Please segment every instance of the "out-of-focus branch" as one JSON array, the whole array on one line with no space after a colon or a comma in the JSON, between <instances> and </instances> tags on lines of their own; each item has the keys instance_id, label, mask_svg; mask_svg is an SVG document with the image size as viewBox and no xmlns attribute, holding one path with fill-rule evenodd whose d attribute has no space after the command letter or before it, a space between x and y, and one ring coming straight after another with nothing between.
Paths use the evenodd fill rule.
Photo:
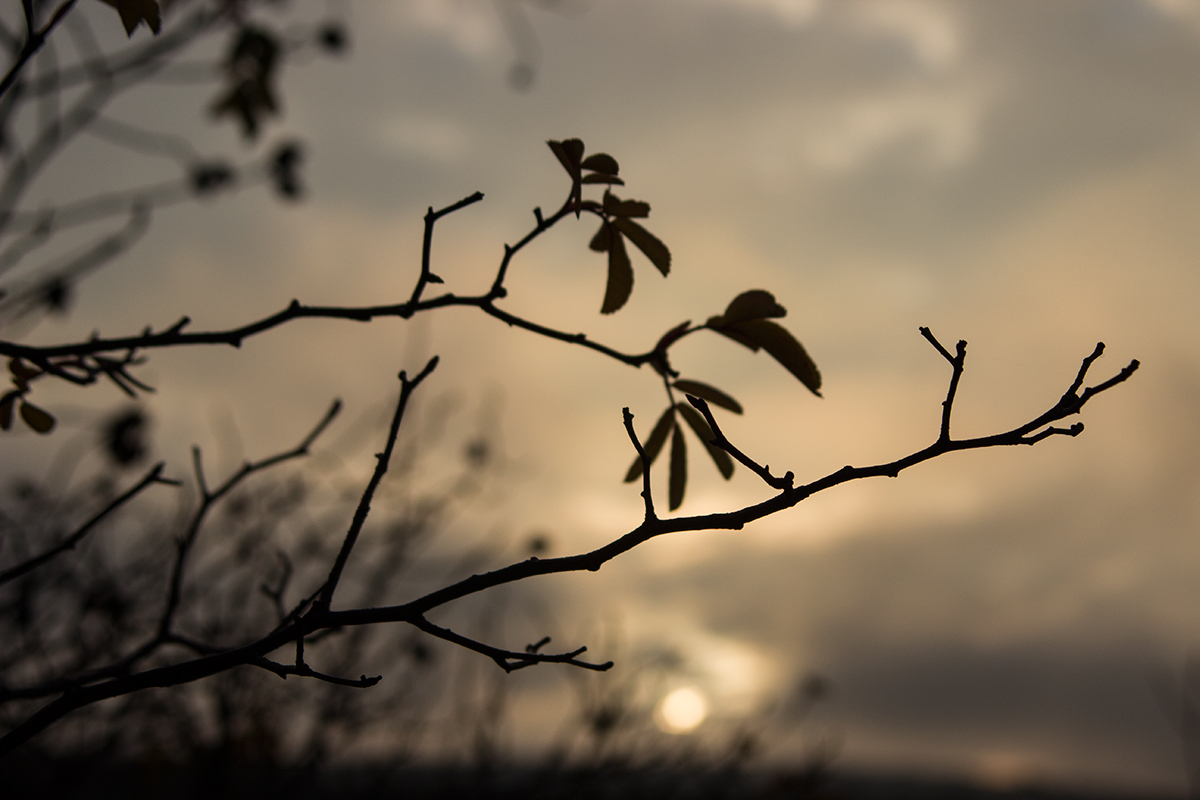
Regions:
<instances>
[{"instance_id":1,"label":"out-of-focus branch","mask_svg":"<svg viewBox=\"0 0 1200 800\"><path fill-rule=\"evenodd\" d=\"M250 476L284 462L305 456L316 439L328 426L340 411L341 401L335 401L323 417L295 448L252 462L248 462L215 489L208 488L198 448L193 450L194 466L201 502L190 517L182 535L176 545L176 553L169 580L166 598L155 631L148 639L119 661L84 673L53 680L35 686L17 687L0 687L0 702L44 697L129 673L138 664L167 644L180 644L199 652L203 646L177 634L172 627L180 604L189 556L205 520L215 504ZM167 482L157 477L157 469L151 473L158 482ZM150 476L142 482L148 485Z\"/></svg>"},{"instance_id":2,"label":"out-of-focus branch","mask_svg":"<svg viewBox=\"0 0 1200 800\"><path fill-rule=\"evenodd\" d=\"M24 11L27 22L27 36L23 47L8 70L0 81L0 97L4 96L13 85L29 61L43 46L49 33L60 23L75 4L76 0L65 0L55 10L45 25L40 28L35 28L33 6L31 0L24 0Z\"/></svg>"},{"instance_id":3,"label":"out-of-focus branch","mask_svg":"<svg viewBox=\"0 0 1200 800\"><path fill-rule=\"evenodd\" d=\"M155 466L135 485L111 501L102 509L56 546L15 566L0 572L0 585L19 577L41 566L66 551L74 548L105 518L152 484L161 484L179 486L179 481L163 478L161 474L165 464L161 462Z\"/></svg>"},{"instance_id":4,"label":"out-of-focus branch","mask_svg":"<svg viewBox=\"0 0 1200 800\"><path fill-rule=\"evenodd\" d=\"M302 660L302 641L313 633L350 626L400 622L493 659L507 671L539 663L565 663L590 669L605 670L611 665L579 661L583 648L560 654L543 654L533 645L523 653L496 648L431 623L425 616L432 610L490 588L542 575L599 570L606 562L658 536L677 532L742 528L749 523L791 508L814 494L857 479L897 475L905 469L954 451L1036 443L1054 434L1078 435L1083 425L1059 428L1052 424L1080 412L1089 399L1127 380L1140 365L1135 359L1112 378L1079 392L1089 368L1104 349L1101 343L1085 360L1074 382L1052 407L1031 421L1000 434L959 440L940 435L932 445L891 462L863 467L848 466L807 484L784 488L765 501L733 511L696 516L661 519L648 513L638 528L589 553L550 559L531 558L490 572L474 575L400 606L332 611L328 606L334 589L369 504L377 479L367 488L331 575L313 597L301 604L285 623L252 644L133 674L111 674L98 682L76 684L0 739L0 753L7 752L75 709L105 699L129 694L146 688L181 685L246 663L267 668L284 676L294 674L364 686L373 678L354 681L312 674ZM288 668L265 660L270 653L290 643L298 646L297 666ZM387 439L392 442L408 397L404 389ZM951 362L955 369L943 409L951 404L963 358ZM401 378L409 393L433 369L433 361L411 382ZM167 613L156 640L165 640L170 627ZM323 422L294 453L300 453L324 426ZM201 485L204 498L227 491L228 482L213 493ZM921 332L945 356L932 333ZM282 454L259 464L274 463L292 454ZM183 547L175 572L182 574ZM625 411L628 428L632 428L632 415ZM714 432L718 445L728 441ZM386 470L384 455L380 455L380 466ZM965 342L958 350L965 354Z\"/></svg>"}]
</instances>

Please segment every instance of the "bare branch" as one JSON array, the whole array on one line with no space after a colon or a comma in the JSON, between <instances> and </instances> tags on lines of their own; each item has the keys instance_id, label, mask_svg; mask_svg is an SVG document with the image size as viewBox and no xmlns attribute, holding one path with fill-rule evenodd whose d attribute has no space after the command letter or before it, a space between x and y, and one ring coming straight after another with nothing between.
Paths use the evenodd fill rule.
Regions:
<instances>
[{"instance_id":1,"label":"bare branch","mask_svg":"<svg viewBox=\"0 0 1200 800\"><path fill-rule=\"evenodd\" d=\"M318 602L301 615L308 602L302 602L285 623L250 645L201 656L188 661L131 674L109 674L100 683L77 684L0 738L0 754L7 752L70 712L87 704L153 687L184 684L244 664L267 666L262 660L273 651L319 631L330 631L349 626L398 622L409 623L427 633L489 657L507 671L539 663L562 663L594 670L607 669L611 664L595 664L578 660L584 649L558 654L541 654L535 645L522 652L501 650L428 622L426 613L450 602L504 584L550 574L600 569L606 562L655 537L677 532L742 528L749 523L794 506L818 492L858 479L896 475L908 468L953 451L1036 443L1056 434L1075 435L1082 428L1053 428L1052 423L1079 412L1089 398L1126 380L1139 366L1135 360L1112 378L1077 395L1080 380L1046 413L1003 434L960 440L940 438L928 447L888 463L864 467L848 466L805 485L787 488L765 501L729 512L667 519L648 518L630 532L589 553L550 559L531 558L487 573L476 574L403 605L331 611L328 603L355 537L348 533L333 573L319 591ZM407 398L403 386L415 387L433 369L434 361L413 381L402 380L402 399L389 434L389 451ZM371 488L360 503L361 517L369 511ZM303 674L304 667L280 668L287 674ZM175 639L166 631L158 636L159 642ZM358 513L351 531L362 529ZM1081 374L1095 358L1089 356Z\"/></svg>"},{"instance_id":2,"label":"bare branch","mask_svg":"<svg viewBox=\"0 0 1200 800\"><path fill-rule=\"evenodd\" d=\"M377 487L387 471L405 409L412 392L436 369L439 359L435 355L416 377L409 381L405 371L400 372L401 391L388 433L384 450L376 456L377 465L363 494L337 557L314 607L316 613L328 611L345 565L370 511L370 505Z\"/></svg>"},{"instance_id":3,"label":"bare branch","mask_svg":"<svg viewBox=\"0 0 1200 800\"><path fill-rule=\"evenodd\" d=\"M629 408L625 407L623 411L624 424L628 435L640 459L642 468L643 488L642 493L645 509L645 521L657 519L654 508L650 480L650 461L641 443L638 439L633 426L633 416Z\"/></svg>"},{"instance_id":4,"label":"bare branch","mask_svg":"<svg viewBox=\"0 0 1200 800\"><path fill-rule=\"evenodd\" d=\"M956 347L956 353L953 357L936 338L928 327L920 327L919 331L952 366L952 376L948 387L946 399L942 403L943 409L940 432L940 440L950 441L950 422L953 404L959 382L965 366L966 340L958 340Z\"/></svg>"},{"instance_id":5,"label":"bare branch","mask_svg":"<svg viewBox=\"0 0 1200 800\"><path fill-rule=\"evenodd\" d=\"M342 678L325 674L314 670L306 664L296 665L284 665L265 658L250 660L249 664L263 668L285 679L290 675L311 678L336 685L354 688L369 688L374 686L382 680L382 676L368 677L364 675L357 680Z\"/></svg>"},{"instance_id":6,"label":"bare branch","mask_svg":"<svg viewBox=\"0 0 1200 800\"><path fill-rule=\"evenodd\" d=\"M421 272L409 301L410 306L415 305L420 299L426 285L430 283L443 284L443 279L433 273L430 266L433 231L436 221L442 217L482 200L484 195L479 191L453 204L435 212L430 206L424 218L424 234L422 250Z\"/></svg>"},{"instance_id":7,"label":"bare branch","mask_svg":"<svg viewBox=\"0 0 1200 800\"><path fill-rule=\"evenodd\" d=\"M586 651L586 646L567 653L555 654L544 654L537 652L539 648L528 646L524 652L509 651L493 647L434 624L423 617L418 617L408 621L417 628L429 634L467 649L487 656L507 672L510 672L540 663L561 663L596 671L606 671L614 665L612 661L599 664L581 661L577 658ZM542 644L550 642L548 637L542 640Z\"/></svg>"},{"instance_id":8,"label":"bare branch","mask_svg":"<svg viewBox=\"0 0 1200 800\"><path fill-rule=\"evenodd\" d=\"M27 23L27 37L24 45L9 69L0 81L0 97L7 93L31 58L40 50L49 34L62 20L75 4L76 0L64 0L53 13L49 21L41 29L35 29L34 14L31 0L23 0L25 15Z\"/></svg>"},{"instance_id":9,"label":"bare branch","mask_svg":"<svg viewBox=\"0 0 1200 800\"><path fill-rule=\"evenodd\" d=\"M57 545L42 553L0 573L0 586L37 568L61 554L75 547L106 517L149 486L155 483L176 486L181 485L179 481L163 478L161 474L165 464L161 462L156 465L136 484L113 500L100 511L88 520L73 533Z\"/></svg>"},{"instance_id":10,"label":"bare branch","mask_svg":"<svg viewBox=\"0 0 1200 800\"><path fill-rule=\"evenodd\" d=\"M707 403L704 399L690 395L686 395L688 401L693 406L703 415L715 437L711 443L724 450L760 477L771 488L782 490L790 489L794 483L794 474L790 470L781 477L776 477L771 474L769 465L760 465L741 451L727 439L717 423Z\"/></svg>"}]
</instances>

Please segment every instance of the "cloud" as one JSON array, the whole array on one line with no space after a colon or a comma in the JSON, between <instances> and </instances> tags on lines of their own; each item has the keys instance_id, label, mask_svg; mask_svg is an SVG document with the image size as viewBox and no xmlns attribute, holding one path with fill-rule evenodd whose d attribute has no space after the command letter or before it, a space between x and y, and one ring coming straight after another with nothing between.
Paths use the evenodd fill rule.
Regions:
<instances>
[{"instance_id":1,"label":"cloud","mask_svg":"<svg viewBox=\"0 0 1200 800\"><path fill-rule=\"evenodd\" d=\"M414 31L444 39L451 43L461 54L476 60L482 60L495 54L501 47L504 41L504 33L489 3L454 0L415 0L411 2L392 5L387 13L400 34L411 35Z\"/></svg>"},{"instance_id":2,"label":"cloud","mask_svg":"<svg viewBox=\"0 0 1200 800\"><path fill-rule=\"evenodd\" d=\"M750 123L751 134L747 149L759 175L770 182L790 187L804 172L813 171L831 176L871 168L877 160L895 156L911 170L941 170L960 166L976 155L986 103L985 94L976 87L955 87L934 90L904 87L880 93L851 96L814 109L809 102L769 110Z\"/></svg>"},{"instance_id":3,"label":"cloud","mask_svg":"<svg viewBox=\"0 0 1200 800\"><path fill-rule=\"evenodd\" d=\"M449 120L425 116L405 115L394 117L383 124L378 135L384 147L402 156L436 162L444 166L452 165L460 161L470 152L471 138L467 128Z\"/></svg>"},{"instance_id":4,"label":"cloud","mask_svg":"<svg viewBox=\"0 0 1200 800\"><path fill-rule=\"evenodd\" d=\"M790 27L799 27L807 24L815 18L822 8L822 0L709 0L715 4L721 4L755 13L765 13L769 14Z\"/></svg>"},{"instance_id":5,"label":"cloud","mask_svg":"<svg viewBox=\"0 0 1200 800\"><path fill-rule=\"evenodd\" d=\"M902 43L924 67L944 71L958 62L963 45L961 29L953 14L954 7L942 3L922 2L918 0L877 0L852 6L850 17L860 31L893 37Z\"/></svg>"}]
</instances>

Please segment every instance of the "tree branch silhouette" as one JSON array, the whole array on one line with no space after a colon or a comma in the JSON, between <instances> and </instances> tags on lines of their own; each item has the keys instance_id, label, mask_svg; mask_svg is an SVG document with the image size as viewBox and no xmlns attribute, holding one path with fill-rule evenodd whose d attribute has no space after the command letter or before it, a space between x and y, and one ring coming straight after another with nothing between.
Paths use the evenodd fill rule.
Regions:
<instances>
[{"instance_id":1,"label":"tree branch silhouette","mask_svg":"<svg viewBox=\"0 0 1200 800\"><path fill-rule=\"evenodd\" d=\"M636 453L642 479L643 518L637 526L593 551L554 558L533 557L464 578L399 605L334 609L333 601L369 515L378 488L388 470L411 397L430 377L439 363L435 356L413 378L400 371L400 388L384 441L325 579L284 613L283 594L291 575L287 569L277 589L265 588L279 619L269 631L231 647L198 641L174 630L191 553L213 505L251 475L306 454L339 410L337 401L296 447L241 467L220 485L210 489L199 449L192 451L199 502L177 544L163 607L153 634L125 657L105 667L31 686L0 688L0 700L54 697L0 738L0 753L7 753L72 712L90 704L156 687L180 686L240 666L256 666L282 677L305 677L346 687L369 688L381 678L343 678L313 670L304 659L305 644L356 626L398 623L488 657L507 672L549 662L603 672L613 664L584 661L582 646L556 653L541 652L548 638L516 651L475 639L429 620L429 614L458 600L504 585L545 575L598 570L609 561L657 537L674 533L736 529L793 507L817 493L851 481L890 475L956 451L1035 444L1055 435L1078 436L1084 425L1054 425L1079 413L1092 398L1126 381L1139 368L1136 360L1102 382L1084 387L1088 372L1105 349L1101 343L1086 358L1065 393L1042 414L1005 432L955 440L950 423L957 390L965 369L966 343L959 341L952 355L926 327L919 332L952 367L936 439L928 446L886 463L846 467L798 486L791 470L778 478L726 438L708 403L741 414L741 405L717 388L692 380L670 380L669 348L683 337L703 328L728 337L755 352L765 351L818 397L821 377L802 345L776 321L787 313L769 292L759 289L744 292L702 326L676 325L644 354L623 353L579 334L569 334L499 309L495 303L506 296L505 279L516 254L565 218L586 212L602 222L589 247L607 255L609 281L601 313L619 310L632 288L630 260L624 242L627 238L665 277L671 258L666 246L634 220L649 216L649 204L614 197L610 187L622 184L614 158L600 152L585 159L582 141L549 142L571 179L571 191L562 206L548 218L535 209L536 225L512 245L506 245L494 279L484 294L422 297L428 286L445 282L431 267L435 222L482 199L478 192L440 210L426 212L420 271L407 302L363 307L304 306L295 301L277 314L227 331L185 333L186 317L164 331L43 347L0 341L16 388L0 399L0 410L19 402L24 415L31 384L48 375L85 386L105 375L127 391L142 387L129 373L145 350L211 344L239 345L245 339L304 318L367 320L391 316L405 319L441 308L472 306L506 323L551 339L579 345L635 368L649 363L663 381L670 405L644 444L637 438L630 409L623 409L624 428ZM682 502L686 460L678 412L717 454L726 453L759 476L774 493L765 500L726 511L695 516L658 517L652 497L651 469L671 430L670 509ZM178 662L142 668L145 658L168 645L180 645L192 655ZM585 183L606 186L602 202L581 198ZM269 657L284 647L295 647L294 665L286 665ZM708 428L682 403L676 404L673 389L683 391Z\"/></svg>"},{"instance_id":2,"label":"tree branch silhouette","mask_svg":"<svg viewBox=\"0 0 1200 800\"><path fill-rule=\"evenodd\" d=\"M84 523L74 532L57 545L44 552L4 571L0 571L0 585L17 578L39 567L65 552L74 548L103 520L152 484L181 485L178 481L163 478L161 474L166 463L160 462L151 469L139 482L111 501L102 509Z\"/></svg>"}]
</instances>

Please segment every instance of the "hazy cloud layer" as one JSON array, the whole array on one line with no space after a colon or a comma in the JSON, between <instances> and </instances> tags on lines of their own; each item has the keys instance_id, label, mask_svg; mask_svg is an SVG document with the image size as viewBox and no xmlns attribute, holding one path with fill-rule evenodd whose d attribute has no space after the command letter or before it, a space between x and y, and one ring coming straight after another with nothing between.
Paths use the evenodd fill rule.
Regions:
<instances>
[{"instance_id":1,"label":"hazy cloud layer","mask_svg":"<svg viewBox=\"0 0 1200 800\"><path fill-rule=\"evenodd\" d=\"M434 257L454 291L475 291L489 279L503 249L533 225L532 207L556 208L568 186L543 140L574 135L620 159L630 195L652 201L651 228L673 248L676 267L667 281L639 262L633 301L614 318L599 318L604 259L586 251L591 225L557 232L513 267L510 307L635 351L684 318L703 319L747 287L774 290L826 376L826 400L816 401L773 365L726 344L687 344L676 366L731 390L748 409L728 430L749 453L810 479L849 463L883 462L925 445L934 436L948 369L915 330L929 324L945 342L971 341L957 420L965 436L1021 424L1054 403L1098 338L1111 348L1095 369L1106 378L1135 356L1146 364L1136 379L1089 410L1085 435L1010 452L965 455L894 480L847 488L745 531L658 542L585 582L546 584L554 599L585 619L621 612L645 648L669 641L726 712L783 693L810 668L828 675L836 688L820 719L844 737L847 763L951 769L1003 781L1034 777L1179 787L1183 780L1170 723L1153 688L1199 640L1200 349L1196 257L1200 250L1200 15L1186 2L822 2L798 0L613 0L568 5L566 14L530 10L540 53L533 88L518 94L505 85L515 51L491 3L421 2L352 6L355 51L347 62L289 71L286 127L309 134L311 200L287 210L248 195L224 206L163 214L147 244L90 286L71 321L36 331L45 340L165 324L186 312L204 327L236 323L300 300L365 304L406 295L419 258L421 213L483 189L485 202L440 223ZM357 415L394 392L394 372L435 351L443 356L437 389L471 394L479 385L503 394L506 446L520 466L501 512L510 531L549 530L557 553L593 547L637 525L640 500L618 481L632 454L619 422L625 404L647 428L664 402L650 377L462 313L415 326L311 324L260 338L238 351L157 354L149 367L162 454L182 470L190 442L212 440L212 415L230 411L253 452L289 443L337 394ZM700 466L684 512L728 508L766 496L745 471L728 485Z\"/></svg>"}]
</instances>

